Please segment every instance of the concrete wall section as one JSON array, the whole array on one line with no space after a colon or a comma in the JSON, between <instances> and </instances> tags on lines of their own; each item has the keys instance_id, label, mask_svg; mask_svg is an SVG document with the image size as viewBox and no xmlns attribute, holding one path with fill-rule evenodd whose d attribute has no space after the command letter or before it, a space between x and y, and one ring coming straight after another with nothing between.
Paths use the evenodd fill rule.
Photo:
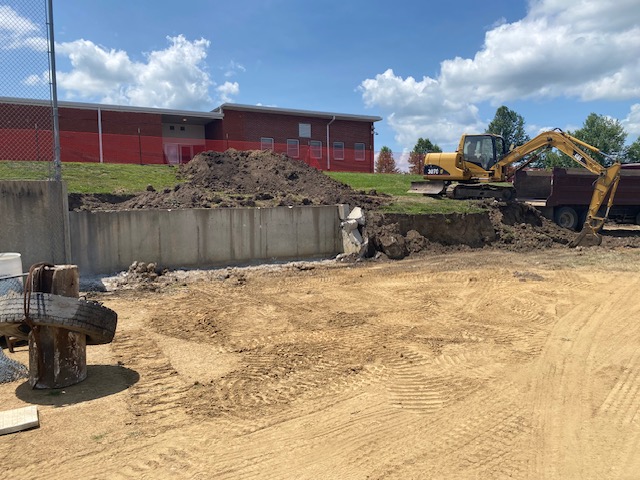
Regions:
<instances>
[{"instance_id":1,"label":"concrete wall section","mask_svg":"<svg viewBox=\"0 0 640 480\"><path fill-rule=\"evenodd\" d=\"M0 252L17 252L21 254L23 267L26 272L33 263L44 262L56 264L65 264L70 262L70 245L68 233L68 206L66 186L62 182L44 181L0 181Z\"/></svg>"},{"instance_id":2,"label":"concrete wall section","mask_svg":"<svg viewBox=\"0 0 640 480\"><path fill-rule=\"evenodd\" d=\"M249 262L256 260L272 260L295 259L334 255L342 251L338 211L337 206L308 206L302 207L203 209L175 210L142 210L111 212L70 212L70 229L73 240L72 261L78 265L81 274L103 274L126 270L134 261L155 262L165 268L191 268Z\"/></svg>"}]
</instances>

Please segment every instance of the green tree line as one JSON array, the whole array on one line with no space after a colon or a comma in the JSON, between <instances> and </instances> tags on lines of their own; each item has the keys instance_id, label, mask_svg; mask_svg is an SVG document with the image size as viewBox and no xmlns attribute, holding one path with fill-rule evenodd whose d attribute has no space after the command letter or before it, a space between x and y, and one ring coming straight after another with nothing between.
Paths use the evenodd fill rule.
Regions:
<instances>
[{"instance_id":1,"label":"green tree line","mask_svg":"<svg viewBox=\"0 0 640 480\"><path fill-rule=\"evenodd\" d=\"M614 160L618 160L624 163L633 163L640 162L640 135L631 145L624 145L628 135L621 123L617 119L604 115L591 113L585 120L581 128L574 131L566 131L571 135L597 148L608 156L588 151L591 156L600 163L607 166ZM501 135L505 140L507 146L516 146L524 144L532 138L526 133L524 117L505 106L500 106L488 126L485 133L491 133ZM442 152L441 148L426 138L419 138L409 156L409 173L416 174L422 174L425 155L432 152ZM575 162L563 153L553 149L541 154L537 161L531 164L532 167L544 168L563 167L575 167ZM389 147L382 146L375 169L377 173L399 173L392 152Z\"/></svg>"}]
</instances>

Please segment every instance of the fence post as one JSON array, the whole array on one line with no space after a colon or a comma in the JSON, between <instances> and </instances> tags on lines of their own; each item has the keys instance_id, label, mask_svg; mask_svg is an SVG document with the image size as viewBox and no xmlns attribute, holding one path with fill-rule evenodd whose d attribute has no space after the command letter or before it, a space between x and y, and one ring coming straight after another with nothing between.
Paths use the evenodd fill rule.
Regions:
<instances>
[{"instance_id":1,"label":"fence post","mask_svg":"<svg viewBox=\"0 0 640 480\"><path fill-rule=\"evenodd\" d=\"M52 0L48 0L48 14L49 50L50 72L50 79L53 114L54 155L54 181L62 181L61 172L61 154L59 128L59 119L57 93L55 54Z\"/></svg>"}]
</instances>

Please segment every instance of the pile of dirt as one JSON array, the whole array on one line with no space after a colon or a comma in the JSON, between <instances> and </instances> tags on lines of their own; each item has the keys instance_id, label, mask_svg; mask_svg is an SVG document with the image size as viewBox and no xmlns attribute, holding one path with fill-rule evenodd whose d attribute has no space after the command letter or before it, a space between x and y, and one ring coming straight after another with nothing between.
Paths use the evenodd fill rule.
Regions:
<instances>
[{"instance_id":1,"label":"pile of dirt","mask_svg":"<svg viewBox=\"0 0 640 480\"><path fill-rule=\"evenodd\" d=\"M496 233L496 240L490 244L493 246L516 251L526 251L557 246L565 246L575 239L577 233L560 227L556 224L542 216L539 211L526 203L514 202L506 202L486 201L479 203L487 212Z\"/></svg>"},{"instance_id":2,"label":"pile of dirt","mask_svg":"<svg viewBox=\"0 0 640 480\"><path fill-rule=\"evenodd\" d=\"M474 203L484 212L477 214L453 214L417 216L368 212L365 233L369 239L370 249L366 254L372 256L379 252L391 259L400 259L414 254L435 253L464 250L475 248L497 248L515 251L529 251L568 245L575 237L577 233L562 228L545 218L534 208L525 203L515 202L501 202L493 200L483 200Z\"/></svg>"},{"instance_id":3,"label":"pile of dirt","mask_svg":"<svg viewBox=\"0 0 640 480\"><path fill-rule=\"evenodd\" d=\"M187 208L262 207L310 205L330 205L344 203L369 209L390 203L391 197L376 192L355 191L345 184L332 179L315 168L287 156L269 151L238 151L230 149L225 152L204 152L197 155L187 164L181 167L181 175L186 181L158 192L151 184L146 191L134 196L100 195L72 195L69 200L70 210L172 209Z\"/></svg>"}]
</instances>

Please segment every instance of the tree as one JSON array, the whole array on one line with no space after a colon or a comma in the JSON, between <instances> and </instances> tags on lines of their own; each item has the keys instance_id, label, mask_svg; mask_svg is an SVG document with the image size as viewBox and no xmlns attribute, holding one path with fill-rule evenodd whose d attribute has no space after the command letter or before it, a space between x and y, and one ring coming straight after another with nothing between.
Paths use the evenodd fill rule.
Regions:
<instances>
[{"instance_id":1,"label":"tree","mask_svg":"<svg viewBox=\"0 0 640 480\"><path fill-rule=\"evenodd\" d=\"M437 144L433 144L429 139L424 139L420 136L409 157L409 173L414 174L422 174L425 155L432 152L442 152L442 149Z\"/></svg>"},{"instance_id":2,"label":"tree","mask_svg":"<svg viewBox=\"0 0 640 480\"><path fill-rule=\"evenodd\" d=\"M376 173L399 173L399 170L396 165L393 153L389 147L383 146L380 151L376 162L375 169Z\"/></svg>"},{"instance_id":3,"label":"tree","mask_svg":"<svg viewBox=\"0 0 640 480\"><path fill-rule=\"evenodd\" d=\"M624 145L627 135L623 127L618 120L602 115L591 113L585 121L582 127L574 132L570 132L573 136L589 144L610 155L621 155L624 151ZM588 151L587 152L591 157L607 167L612 162L602 155Z\"/></svg>"},{"instance_id":4,"label":"tree","mask_svg":"<svg viewBox=\"0 0 640 480\"><path fill-rule=\"evenodd\" d=\"M524 118L516 112L505 106L501 106L497 110L493 120L488 125L486 133L491 133L501 135L504 139L507 146L513 145L518 146L523 144L530 140L529 135L525 133L524 124Z\"/></svg>"},{"instance_id":5,"label":"tree","mask_svg":"<svg viewBox=\"0 0 640 480\"><path fill-rule=\"evenodd\" d=\"M570 168L579 168L578 164L571 158L562 152L555 149L544 151L540 154L540 159L530 165L531 166L537 168L545 168L550 169L555 167Z\"/></svg>"},{"instance_id":6,"label":"tree","mask_svg":"<svg viewBox=\"0 0 640 480\"><path fill-rule=\"evenodd\" d=\"M629 163L640 163L640 136L638 139L626 148L625 161Z\"/></svg>"}]
</instances>

